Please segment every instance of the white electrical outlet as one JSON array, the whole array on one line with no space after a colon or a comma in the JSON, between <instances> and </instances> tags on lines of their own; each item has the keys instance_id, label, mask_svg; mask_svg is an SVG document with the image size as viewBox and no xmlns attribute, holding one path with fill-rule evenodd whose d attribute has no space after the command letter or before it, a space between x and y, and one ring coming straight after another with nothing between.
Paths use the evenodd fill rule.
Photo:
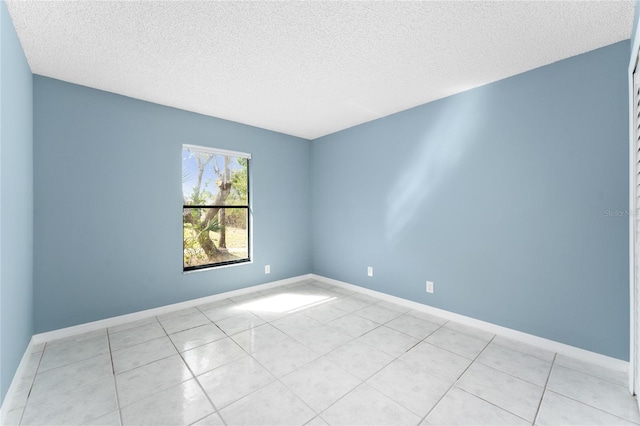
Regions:
<instances>
[{"instance_id":1,"label":"white electrical outlet","mask_svg":"<svg viewBox=\"0 0 640 426\"><path fill-rule=\"evenodd\" d=\"M374 276L373 275L373 267L369 266L367 269L367 275L370 277Z\"/></svg>"},{"instance_id":2,"label":"white electrical outlet","mask_svg":"<svg viewBox=\"0 0 640 426\"><path fill-rule=\"evenodd\" d=\"M426 284L426 292L429 293L434 293L434 283L431 281L427 281Z\"/></svg>"},{"instance_id":3,"label":"white electrical outlet","mask_svg":"<svg viewBox=\"0 0 640 426\"><path fill-rule=\"evenodd\" d=\"M270 265L265 265L265 274L269 274L270 272Z\"/></svg>"}]
</instances>

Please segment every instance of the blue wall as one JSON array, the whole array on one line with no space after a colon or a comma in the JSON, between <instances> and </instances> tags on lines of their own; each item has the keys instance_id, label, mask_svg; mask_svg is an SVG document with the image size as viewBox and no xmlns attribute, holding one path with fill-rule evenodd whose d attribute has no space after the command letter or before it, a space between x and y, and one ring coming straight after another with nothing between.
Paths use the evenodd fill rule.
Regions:
<instances>
[{"instance_id":1,"label":"blue wall","mask_svg":"<svg viewBox=\"0 0 640 426\"><path fill-rule=\"evenodd\" d=\"M3 401L14 374L33 333L33 281L32 277L33 259L33 150L32 123L33 111L32 76L4 2L0 2L0 372L0 401Z\"/></svg>"},{"instance_id":2,"label":"blue wall","mask_svg":"<svg viewBox=\"0 0 640 426\"><path fill-rule=\"evenodd\" d=\"M638 24L638 23L640 19L640 5L638 0L634 1L634 8L635 6L634 13L633 27L632 29L631 40L632 44L637 32Z\"/></svg>"},{"instance_id":3,"label":"blue wall","mask_svg":"<svg viewBox=\"0 0 640 426\"><path fill-rule=\"evenodd\" d=\"M630 45L625 41L319 139L312 143L312 272L618 358L627 360L629 343L628 226L628 153L627 70ZM435 281L435 294L425 293L425 280ZM366 277L366 266L374 266L374 278Z\"/></svg>"},{"instance_id":4,"label":"blue wall","mask_svg":"<svg viewBox=\"0 0 640 426\"><path fill-rule=\"evenodd\" d=\"M34 75L35 265L34 269L35 309L35 332L42 332L309 273L311 268L310 251L310 141L252 127L137 100ZM185 143L247 152L253 155L251 166L252 182L254 263L188 274L182 274L182 241L181 146ZM271 264L271 275L264 275L264 264Z\"/></svg>"}]
</instances>

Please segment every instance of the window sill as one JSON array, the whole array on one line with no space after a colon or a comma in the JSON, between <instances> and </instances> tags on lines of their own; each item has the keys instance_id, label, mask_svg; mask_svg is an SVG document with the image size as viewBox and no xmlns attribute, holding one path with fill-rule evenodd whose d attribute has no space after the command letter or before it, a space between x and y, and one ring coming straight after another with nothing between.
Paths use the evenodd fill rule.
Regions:
<instances>
[{"instance_id":1,"label":"window sill","mask_svg":"<svg viewBox=\"0 0 640 426\"><path fill-rule=\"evenodd\" d=\"M253 260L248 260L250 261L219 265L213 266L196 269L190 270L183 270L182 273L184 275L215 270L226 268L236 267L253 264Z\"/></svg>"}]
</instances>

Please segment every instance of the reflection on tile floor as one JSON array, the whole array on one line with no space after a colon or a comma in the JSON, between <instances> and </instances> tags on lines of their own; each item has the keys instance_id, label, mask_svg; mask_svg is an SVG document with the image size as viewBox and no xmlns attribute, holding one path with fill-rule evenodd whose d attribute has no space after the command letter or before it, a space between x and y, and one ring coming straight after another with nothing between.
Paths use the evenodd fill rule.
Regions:
<instances>
[{"instance_id":1,"label":"reflection on tile floor","mask_svg":"<svg viewBox=\"0 0 640 426\"><path fill-rule=\"evenodd\" d=\"M18 379L18 392L7 418L8 425L373 425L483 425L640 424L636 401L627 393L626 374L609 370L384 301L316 281L310 280L207 304L39 345L29 356L25 375Z\"/></svg>"}]
</instances>

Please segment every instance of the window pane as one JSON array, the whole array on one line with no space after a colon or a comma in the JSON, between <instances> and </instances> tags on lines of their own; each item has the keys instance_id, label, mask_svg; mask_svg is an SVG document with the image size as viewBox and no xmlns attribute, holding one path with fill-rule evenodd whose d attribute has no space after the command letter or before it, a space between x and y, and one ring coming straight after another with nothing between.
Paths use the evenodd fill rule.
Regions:
<instances>
[{"instance_id":1,"label":"window pane","mask_svg":"<svg viewBox=\"0 0 640 426\"><path fill-rule=\"evenodd\" d=\"M244 158L192 151L183 148L182 155L182 175L183 205L248 205L248 181L247 177L248 169L248 160Z\"/></svg>"},{"instance_id":2,"label":"window pane","mask_svg":"<svg viewBox=\"0 0 640 426\"><path fill-rule=\"evenodd\" d=\"M249 260L249 231L248 208L183 208L184 269L215 264L240 262Z\"/></svg>"}]
</instances>

